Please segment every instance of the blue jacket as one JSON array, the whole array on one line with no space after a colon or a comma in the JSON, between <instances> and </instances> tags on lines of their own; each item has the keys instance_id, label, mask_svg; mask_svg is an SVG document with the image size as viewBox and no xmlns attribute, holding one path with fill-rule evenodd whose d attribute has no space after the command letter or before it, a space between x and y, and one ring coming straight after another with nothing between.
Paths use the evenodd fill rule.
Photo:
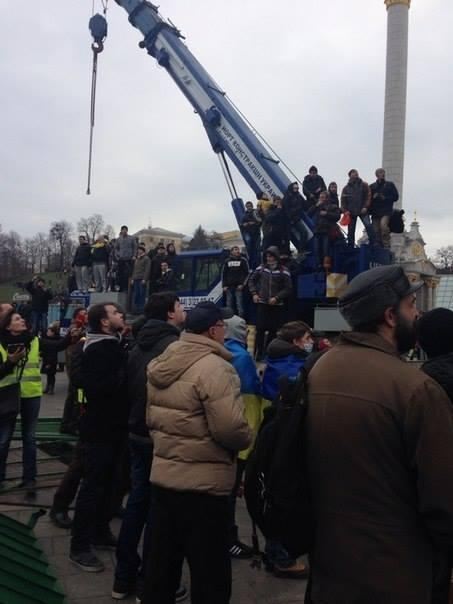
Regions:
<instances>
[{"instance_id":1,"label":"blue jacket","mask_svg":"<svg viewBox=\"0 0 453 604\"><path fill-rule=\"evenodd\" d=\"M241 386L241 394L252 394L261 395L261 386L255 364L250 354L243 344L235 340L229 339L225 341L225 347L233 354L232 364L236 370L240 378Z\"/></svg>"},{"instance_id":2,"label":"blue jacket","mask_svg":"<svg viewBox=\"0 0 453 604\"><path fill-rule=\"evenodd\" d=\"M292 344L276 338L269 345L266 361L266 367L264 373L262 387L263 398L273 402L277 397L279 390L278 381L280 377L285 376L292 378L296 378L300 370L304 367L306 359L308 355L304 350L298 348Z\"/></svg>"}]
</instances>

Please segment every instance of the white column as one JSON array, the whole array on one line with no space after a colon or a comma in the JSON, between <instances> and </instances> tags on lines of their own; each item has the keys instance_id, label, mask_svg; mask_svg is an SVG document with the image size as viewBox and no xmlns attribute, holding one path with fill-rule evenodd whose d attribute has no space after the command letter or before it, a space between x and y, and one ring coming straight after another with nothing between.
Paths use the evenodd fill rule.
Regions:
<instances>
[{"instance_id":1,"label":"white column","mask_svg":"<svg viewBox=\"0 0 453 604\"><path fill-rule=\"evenodd\" d=\"M397 205L402 208L403 179L404 175L404 154L406 113L408 46L408 28L410 0L385 0L388 12L387 49L385 105L382 167L386 170L386 178L396 184L400 194L400 199Z\"/></svg>"}]
</instances>

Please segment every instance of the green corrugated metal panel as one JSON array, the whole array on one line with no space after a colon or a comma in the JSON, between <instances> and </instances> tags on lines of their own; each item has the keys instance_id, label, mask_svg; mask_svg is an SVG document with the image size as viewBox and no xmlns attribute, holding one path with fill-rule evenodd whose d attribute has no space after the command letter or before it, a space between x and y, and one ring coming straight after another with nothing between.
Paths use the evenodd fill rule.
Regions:
<instances>
[{"instance_id":1,"label":"green corrugated metal panel","mask_svg":"<svg viewBox=\"0 0 453 604\"><path fill-rule=\"evenodd\" d=\"M72 442L78 439L76 436L60 433L60 429L61 419L57 418L39 418L36 433L36 439L39 441L55 441ZM16 423L16 427L13 436L13 440L21 440L21 423L19 418Z\"/></svg>"},{"instance_id":2,"label":"green corrugated metal panel","mask_svg":"<svg viewBox=\"0 0 453 604\"><path fill-rule=\"evenodd\" d=\"M64 604L65 596L55 577L52 573L36 538L33 534L33 527L40 513L32 516L28 525L19 522L3 514L0 514L0 604Z\"/></svg>"}]
</instances>

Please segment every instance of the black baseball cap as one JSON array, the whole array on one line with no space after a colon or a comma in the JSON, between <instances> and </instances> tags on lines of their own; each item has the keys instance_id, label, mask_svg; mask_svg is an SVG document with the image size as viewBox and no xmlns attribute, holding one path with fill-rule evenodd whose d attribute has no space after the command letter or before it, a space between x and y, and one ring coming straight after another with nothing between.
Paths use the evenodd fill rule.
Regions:
<instances>
[{"instance_id":1,"label":"black baseball cap","mask_svg":"<svg viewBox=\"0 0 453 604\"><path fill-rule=\"evenodd\" d=\"M402 267L394 265L377 267L364 272L355 277L350 283L345 293L339 300L340 312L352 328L375 321L381 316L385 309L398 304L402 299L422 288L423 282L410 282Z\"/></svg>"},{"instance_id":2,"label":"black baseball cap","mask_svg":"<svg viewBox=\"0 0 453 604\"><path fill-rule=\"evenodd\" d=\"M199 334L205 332L219 321L232 318L234 314L230 308L222 308L209 301L205 301L198 304L191 310L188 312L185 323L185 329L190 332Z\"/></svg>"}]
</instances>

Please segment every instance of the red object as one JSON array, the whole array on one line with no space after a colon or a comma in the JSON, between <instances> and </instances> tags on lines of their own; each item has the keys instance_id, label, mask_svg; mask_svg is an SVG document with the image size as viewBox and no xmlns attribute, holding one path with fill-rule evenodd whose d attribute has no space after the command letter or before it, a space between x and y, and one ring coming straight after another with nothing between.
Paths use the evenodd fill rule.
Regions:
<instances>
[{"instance_id":1,"label":"red object","mask_svg":"<svg viewBox=\"0 0 453 604\"><path fill-rule=\"evenodd\" d=\"M342 217L340 221L340 225L343 226L349 226L349 225L351 222L351 216L350 212L345 212Z\"/></svg>"}]
</instances>

